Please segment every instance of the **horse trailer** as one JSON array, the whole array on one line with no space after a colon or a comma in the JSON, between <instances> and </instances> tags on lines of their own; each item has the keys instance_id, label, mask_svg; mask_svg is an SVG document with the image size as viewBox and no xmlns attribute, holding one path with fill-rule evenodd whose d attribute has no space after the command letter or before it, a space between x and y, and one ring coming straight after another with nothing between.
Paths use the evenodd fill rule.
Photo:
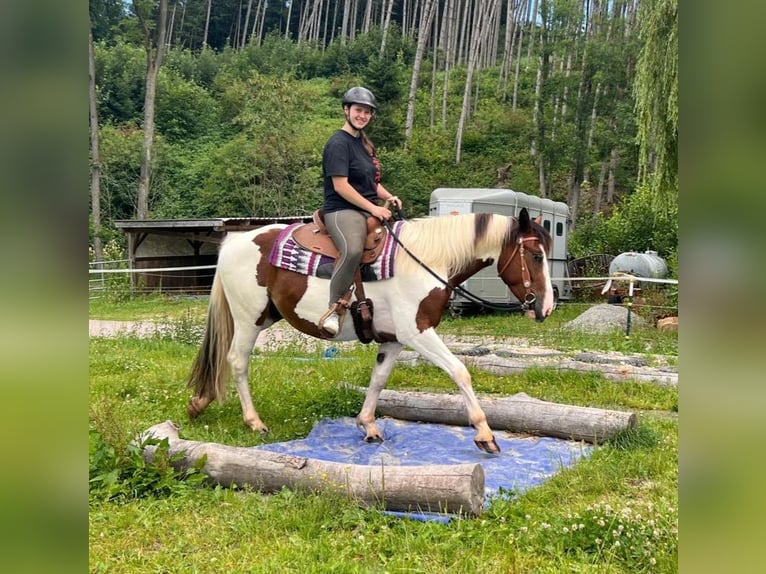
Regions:
<instances>
[{"instance_id":1,"label":"horse trailer","mask_svg":"<svg viewBox=\"0 0 766 574\"><path fill-rule=\"evenodd\" d=\"M471 213L491 213L517 217L521 209L526 207L531 217L542 216L542 224L549 232L553 240L552 253L549 262L555 300L569 300L572 296L572 286L569 280L567 244L569 230L571 225L570 212L568 206L564 203L511 190L494 188L437 188L430 195L429 216L446 216ZM462 287L474 295L494 305L502 306L511 304L511 308L520 308L520 302L497 275L497 271L494 265L482 270L463 283ZM459 312L475 310L479 304L454 293L450 307L453 312Z\"/></svg>"}]
</instances>

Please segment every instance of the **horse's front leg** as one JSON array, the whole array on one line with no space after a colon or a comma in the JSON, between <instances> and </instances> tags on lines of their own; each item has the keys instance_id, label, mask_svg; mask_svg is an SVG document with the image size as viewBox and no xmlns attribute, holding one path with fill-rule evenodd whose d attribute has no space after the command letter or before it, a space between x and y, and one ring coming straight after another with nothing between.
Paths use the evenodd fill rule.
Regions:
<instances>
[{"instance_id":1,"label":"horse's front leg","mask_svg":"<svg viewBox=\"0 0 766 574\"><path fill-rule=\"evenodd\" d=\"M358 425L365 431L365 442L383 442L383 437L378 428L375 419L375 412L378 399L381 391L385 385L395 364L396 359L404 346L397 342L381 343L362 408L356 420Z\"/></svg>"},{"instance_id":2,"label":"horse's front leg","mask_svg":"<svg viewBox=\"0 0 766 574\"><path fill-rule=\"evenodd\" d=\"M469 423L475 428L477 432L473 441L480 450L490 453L499 453L500 449L487 422L486 416L473 390L471 376L467 368L447 347L433 329L429 328L405 342L425 358L445 371L458 386L467 409Z\"/></svg>"}]
</instances>

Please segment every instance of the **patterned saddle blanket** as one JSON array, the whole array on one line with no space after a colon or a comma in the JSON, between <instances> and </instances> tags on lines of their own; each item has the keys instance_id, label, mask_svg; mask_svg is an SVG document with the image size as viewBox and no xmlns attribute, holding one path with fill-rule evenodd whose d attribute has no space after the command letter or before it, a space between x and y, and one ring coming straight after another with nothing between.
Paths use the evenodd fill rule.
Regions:
<instances>
[{"instance_id":1,"label":"patterned saddle blanket","mask_svg":"<svg viewBox=\"0 0 766 574\"><path fill-rule=\"evenodd\" d=\"M306 275L330 279L335 261L332 257L308 250L297 243L293 237L293 231L303 223L294 223L285 228L280 234L274 244L269 257L270 264L276 267ZM369 263L361 265L361 276L363 281L368 282L388 279L393 277L393 263L398 245L388 232L385 243L380 255L377 259ZM400 229L405 221L398 221L393 224L393 233L398 235Z\"/></svg>"}]
</instances>

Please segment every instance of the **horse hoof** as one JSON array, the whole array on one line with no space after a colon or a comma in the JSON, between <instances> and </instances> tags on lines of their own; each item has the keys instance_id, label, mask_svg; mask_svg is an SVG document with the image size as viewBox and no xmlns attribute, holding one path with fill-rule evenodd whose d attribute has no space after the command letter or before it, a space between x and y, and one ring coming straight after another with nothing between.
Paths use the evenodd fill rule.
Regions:
<instances>
[{"instance_id":1,"label":"horse hoof","mask_svg":"<svg viewBox=\"0 0 766 574\"><path fill-rule=\"evenodd\" d=\"M474 440L477 447L484 452L491 454L497 454L501 452L501 450L499 446L493 437L491 441L486 441Z\"/></svg>"},{"instance_id":2,"label":"horse hoof","mask_svg":"<svg viewBox=\"0 0 766 574\"><path fill-rule=\"evenodd\" d=\"M205 409L197 407L197 402L195 399L191 399L187 406L187 413L190 419L193 420L197 418L197 416Z\"/></svg>"},{"instance_id":3,"label":"horse hoof","mask_svg":"<svg viewBox=\"0 0 766 574\"><path fill-rule=\"evenodd\" d=\"M369 435L364 438L365 443L383 443L384 441L383 437L379 435L369 436Z\"/></svg>"}]
</instances>

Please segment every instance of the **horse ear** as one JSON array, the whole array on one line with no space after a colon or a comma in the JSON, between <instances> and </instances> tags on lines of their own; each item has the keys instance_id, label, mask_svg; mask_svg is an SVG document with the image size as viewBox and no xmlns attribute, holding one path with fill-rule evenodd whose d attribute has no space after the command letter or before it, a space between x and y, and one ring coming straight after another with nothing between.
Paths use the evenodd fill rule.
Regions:
<instances>
[{"instance_id":1,"label":"horse ear","mask_svg":"<svg viewBox=\"0 0 766 574\"><path fill-rule=\"evenodd\" d=\"M527 208L522 208L519 214L518 219L519 225L519 229L521 233L526 233L530 231L531 227L529 214Z\"/></svg>"},{"instance_id":2,"label":"horse ear","mask_svg":"<svg viewBox=\"0 0 766 574\"><path fill-rule=\"evenodd\" d=\"M540 225L542 225L542 215L538 215L533 221L537 224Z\"/></svg>"}]
</instances>

